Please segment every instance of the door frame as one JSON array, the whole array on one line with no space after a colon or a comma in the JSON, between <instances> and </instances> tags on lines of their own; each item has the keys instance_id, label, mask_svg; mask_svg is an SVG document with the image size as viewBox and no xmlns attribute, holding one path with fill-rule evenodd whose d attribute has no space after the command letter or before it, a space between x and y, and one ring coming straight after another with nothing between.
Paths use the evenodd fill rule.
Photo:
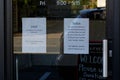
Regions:
<instances>
[{"instance_id":1,"label":"door frame","mask_svg":"<svg viewBox=\"0 0 120 80\"><path fill-rule=\"evenodd\" d=\"M5 27L5 52L6 50L5 55L6 53L5 58L5 76L6 74L5 80L15 80L15 78L13 77L15 77L13 73L14 73L13 70L14 72L13 61L13 55L14 57L13 52L13 39L12 24L12 0L5 0L5 10L4 8L5 12L5 25L4 23Z\"/></svg>"},{"instance_id":2,"label":"door frame","mask_svg":"<svg viewBox=\"0 0 120 80\"><path fill-rule=\"evenodd\" d=\"M4 51L4 0L0 0L0 80L4 80L4 54L5 56Z\"/></svg>"},{"instance_id":3,"label":"door frame","mask_svg":"<svg viewBox=\"0 0 120 80\"><path fill-rule=\"evenodd\" d=\"M120 48L120 23L119 25L120 21L120 9L119 11L120 4L119 6L120 2L119 0L107 0L107 13L106 28L106 35L107 33L106 37L108 40L112 40L112 46L113 54L112 58L114 59L112 59L113 65L112 67L113 71L113 75L112 73L113 77L112 80L120 80L120 75L119 77L120 71L120 54L119 56L120 51L119 46ZM5 10L5 23L4 25L4 18L2 17L4 14L0 14L0 18L2 18L3 20L2 22L1 20L2 25L1 23L0 26L4 26L5 25L6 29L5 28L6 33L5 38L5 44L6 42L5 47L6 45L5 49L6 53L5 59L6 63L5 67L6 65L6 71L7 79L5 80L13 80L13 34L12 29L13 31L12 26L12 0L5 0L5 9L4 8L0 9L1 10ZM2 35L3 36L4 27L0 29L0 35ZM0 47L1 50L3 50L2 52L3 54L0 54L1 57L2 55L4 59L4 49ZM1 1L2 1L1 5L0 6L3 6L3 2L4 0L0 0ZM3 64L4 60L3 58L1 63L0 61L0 64ZM4 44L0 45L0 46L4 46ZM4 39L3 40L4 42Z\"/></svg>"},{"instance_id":4,"label":"door frame","mask_svg":"<svg viewBox=\"0 0 120 80\"><path fill-rule=\"evenodd\" d=\"M109 44L108 46L112 47L110 48L112 51L112 80L120 80L120 75L119 77L120 71L120 67L119 69L120 65L120 48L119 50L120 46L120 8L119 10L120 4L119 6L120 2L119 0L107 0L107 20L106 29L107 31L106 36L110 43ZM112 40L112 44L110 41Z\"/></svg>"},{"instance_id":5,"label":"door frame","mask_svg":"<svg viewBox=\"0 0 120 80\"><path fill-rule=\"evenodd\" d=\"M114 2L111 4L115 5L113 6L113 18L111 19L113 19L113 23L112 26L113 24L112 28L113 28L111 31L113 30L113 36L112 34L113 40L113 45L112 43L113 47L113 65L112 63L113 75L112 73L113 77L113 80L120 80L120 74L119 76L120 72L120 8L119 10L120 4L119 6L120 2L119 0L110 0ZM111 18L112 16L108 16Z\"/></svg>"}]
</instances>

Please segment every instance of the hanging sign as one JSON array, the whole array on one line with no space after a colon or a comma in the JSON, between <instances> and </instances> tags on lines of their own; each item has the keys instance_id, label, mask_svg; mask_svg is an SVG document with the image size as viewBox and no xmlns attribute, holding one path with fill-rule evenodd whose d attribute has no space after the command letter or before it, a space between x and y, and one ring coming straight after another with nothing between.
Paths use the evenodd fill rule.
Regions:
<instances>
[{"instance_id":1,"label":"hanging sign","mask_svg":"<svg viewBox=\"0 0 120 80\"><path fill-rule=\"evenodd\" d=\"M46 53L46 18L22 18L22 53Z\"/></svg>"},{"instance_id":2,"label":"hanging sign","mask_svg":"<svg viewBox=\"0 0 120 80\"><path fill-rule=\"evenodd\" d=\"M89 19L85 18L65 18L64 21L64 53L67 54L88 54L89 52Z\"/></svg>"}]
</instances>

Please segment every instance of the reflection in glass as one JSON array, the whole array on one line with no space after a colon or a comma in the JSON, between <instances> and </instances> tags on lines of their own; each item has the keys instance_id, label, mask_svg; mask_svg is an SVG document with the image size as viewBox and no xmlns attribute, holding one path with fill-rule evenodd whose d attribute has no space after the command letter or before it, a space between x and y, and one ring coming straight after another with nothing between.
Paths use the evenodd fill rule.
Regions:
<instances>
[{"instance_id":1,"label":"reflection in glass","mask_svg":"<svg viewBox=\"0 0 120 80\"><path fill-rule=\"evenodd\" d=\"M14 46L13 52L15 56L15 60L17 60L17 64L16 62L15 65L18 65L16 75L18 72L18 79L21 80L42 80L45 74L48 77L44 79L47 80L69 80L69 79L73 80L77 80L79 76L80 80L81 80L82 77L78 75L78 66L83 66L81 65L82 61L82 59L87 57L89 59L97 58L101 62L96 66L101 69L102 62L101 64L102 57L101 59L102 52L101 41L105 36L105 29L106 21L105 23L106 17L106 7L97 7L97 0L13 0L13 10L13 31L14 37L13 35L14 42L13 40L14 43L13 48ZM64 41L63 42L64 35L63 37L64 31L64 18L75 18L73 19L80 18L88 18L90 23L89 26L89 37L90 47L89 51L90 55L64 55L63 48L64 50L64 45L63 47ZM27 54L22 53L22 27L22 18L46 18L46 40L46 44L47 52L45 53L25 53ZM91 65L96 68L95 64L90 63L86 61L86 65L84 66L89 66ZM101 53L96 56L90 53ZM80 56L81 60L81 64L80 62L78 65L79 60L78 60ZM99 73L101 74L97 73L97 75L101 76L103 72ZM95 42L101 42L97 44ZM97 80L99 80L98 77ZM86 80L88 79L87 77Z\"/></svg>"},{"instance_id":2,"label":"reflection in glass","mask_svg":"<svg viewBox=\"0 0 120 80\"><path fill-rule=\"evenodd\" d=\"M36 17L41 18L46 18L47 34L47 51L48 55L50 53L59 54L60 52L61 43L60 38L62 38L61 36L63 33L63 28L64 18L89 18L90 22L90 34L89 32L90 37L89 41L95 41L95 40L99 41L103 39L105 36L105 25L106 13L106 9L105 7L101 8L97 8L97 0L13 0L13 20L14 38L14 53L22 53L22 18L32 18Z\"/></svg>"}]
</instances>

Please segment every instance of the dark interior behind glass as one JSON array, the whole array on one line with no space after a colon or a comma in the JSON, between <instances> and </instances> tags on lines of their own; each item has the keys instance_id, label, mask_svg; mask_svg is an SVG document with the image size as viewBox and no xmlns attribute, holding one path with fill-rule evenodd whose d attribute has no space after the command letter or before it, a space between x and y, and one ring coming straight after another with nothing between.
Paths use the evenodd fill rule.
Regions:
<instances>
[{"instance_id":1,"label":"dark interior behind glass","mask_svg":"<svg viewBox=\"0 0 120 80\"><path fill-rule=\"evenodd\" d=\"M13 45L14 62L15 67L16 65L15 72L15 78L21 80L103 80L102 73L102 41L105 37L106 33L106 7L97 7L97 0L13 0L12 8L13 10L13 35L14 33L13 39L14 47ZM89 54L85 55L81 54L64 54L63 48L64 49L63 43L64 44L63 40L65 38L63 37L64 31L64 18L88 18L90 23L89 26ZM22 18L46 18L47 44L47 53L25 53L27 54L22 53ZM109 72L110 77L112 75L111 68Z\"/></svg>"}]
</instances>

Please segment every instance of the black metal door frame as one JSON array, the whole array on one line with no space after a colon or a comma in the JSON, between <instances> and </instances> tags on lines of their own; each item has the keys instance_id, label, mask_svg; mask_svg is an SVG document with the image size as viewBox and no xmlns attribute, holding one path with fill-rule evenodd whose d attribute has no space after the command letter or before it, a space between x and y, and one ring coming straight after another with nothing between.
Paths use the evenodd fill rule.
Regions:
<instances>
[{"instance_id":1,"label":"black metal door frame","mask_svg":"<svg viewBox=\"0 0 120 80\"><path fill-rule=\"evenodd\" d=\"M113 29L113 65L112 63L113 67L112 65L113 69L113 80L120 80L120 11L119 6L120 8L120 0L112 0L114 1L113 4L114 2L113 13L114 11L113 16L113 27L112 25Z\"/></svg>"},{"instance_id":2,"label":"black metal door frame","mask_svg":"<svg viewBox=\"0 0 120 80\"><path fill-rule=\"evenodd\" d=\"M112 60L113 64L113 79L111 80L120 80L120 75L119 77L120 71L120 48L119 50L120 46L120 23L119 25L120 21L120 8L119 10L120 4L119 6L120 2L119 0L107 0L107 19L106 23L107 23L106 27L107 29L107 33L106 38L107 36L108 40L112 40L112 44L113 56L113 62ZM13 80L13 54L12 50L13 46L12 47L13 43L12 45L13 42L12 37L13 39L12 32L12 0L5 0L5 10L3 7L2 9L4 3L3 2L4 0L0 0L0 11L3 11L3 8L5 11L5 24L6 28L5 32L6 30L5 36L6 36L5 40L6 46L5 44L6 55L5 57L7 70L6 71L7 79L5 80ZM3 39L1 38L2 39L0 43L0 49L2 50L2 54L0 54L0 59L1 57L1 56L3 57L2 60L0 60L0 64L3 64L4 62L4 47L3 49L4 43L3 45L4 38ZM2 19L0 26L4 26L4 18L1 16L4 16L4 14L0 14L0 20ZM0 36L4 36L4 27L0 29ZM0 70L0 76L3 71L4 68L2 68L2 72Z\"/></svg>"},{"instance_id":3,"label":"black metal door frame","mask_svg":"<svg viewBox=\"0 0 120 80\"><path fill-rule=\"evenodd\" d=\"M4 0L0 0L0 80L4 80Z\"/></svg>"},{"instance_id":4,"label":"black metal door frame","mask_svg":"<svg viewBox=\"0 0 120 80\"><path fill-rule=\"evenodd\" d=\"M5 55L6 53L5 58L5 76L6 74L5 80L15 80L14 77L15 77L13 73L14 73L13 70L14 69L13 64L13 50L12 52L13 48L13 38L12 34L13 36L12 30L13 26L12 28L12 0L4 0L5 2L5 10L4 8L5 12Z\"/></svg>"}]
</instances>

